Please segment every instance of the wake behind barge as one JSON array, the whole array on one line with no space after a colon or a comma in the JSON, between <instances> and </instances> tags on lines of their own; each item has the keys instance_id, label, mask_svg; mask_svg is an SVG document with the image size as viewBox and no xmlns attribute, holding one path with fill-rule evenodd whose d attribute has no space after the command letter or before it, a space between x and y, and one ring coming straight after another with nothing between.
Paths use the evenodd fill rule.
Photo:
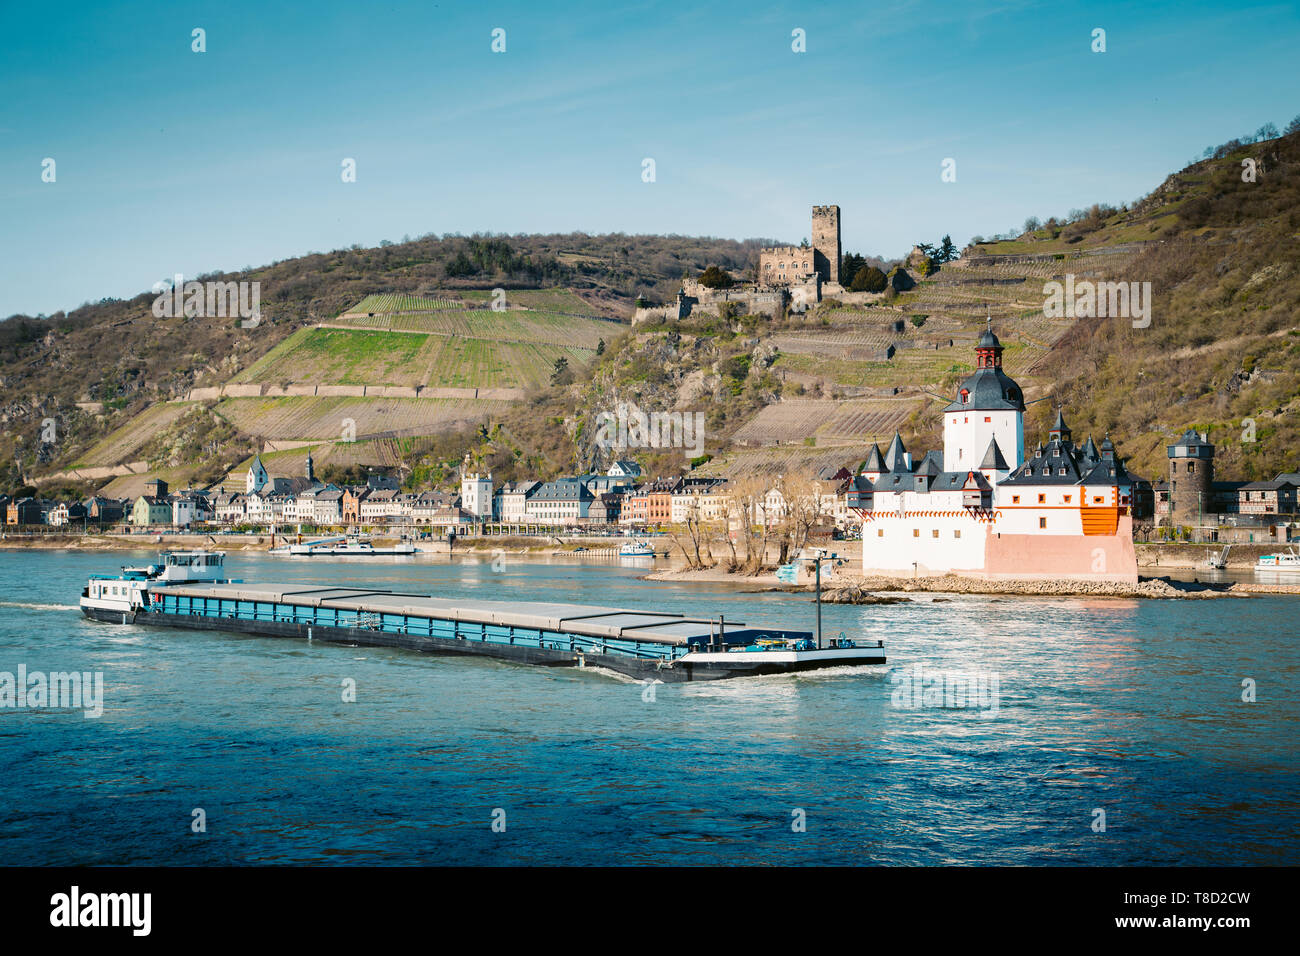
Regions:
<instances>
[{"instance_id":1,"label":"wake behind barge","mask_svg":"<svg viewBox=\"0 0 1300 956\"><path fill-rule=\"evenodd\" d=\"M444 655L477 655L548 666L599 667L640 679L691 681L784 673L834 667L884 664L887 660L881 642L856 642L841 638L818 649L812 633L668 613L566 604L449 599L387 590L287 584L248 585L212 578L209 570L199 581L166 580L126 568L122 577L93 576L83 594L81 606L87 617L105 622L213 630L371 646L391 646Z\"/></svg>"}]
</instances>

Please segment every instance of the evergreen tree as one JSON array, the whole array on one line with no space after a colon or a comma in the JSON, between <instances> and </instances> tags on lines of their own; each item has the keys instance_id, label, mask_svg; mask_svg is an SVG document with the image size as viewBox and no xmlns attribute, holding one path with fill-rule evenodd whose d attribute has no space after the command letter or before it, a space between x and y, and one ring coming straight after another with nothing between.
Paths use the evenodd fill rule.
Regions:
<instances>
[{"instance_id":1,"label":"evergreen tree","mask_svg":"<svg viewBox=\"0 0 1300 956\"><path fill-rule=\"evenodd\" d=\"M846 253L842 258L840 273L842 284L849 287L861 268L866 264L863 255L852 253Z\"/></svg>"},{"instance_id":2,"label":"evergreen tree","mask_svg":"<svg viewBox=\"0 0 1300 956\"><path fill-rule=\"evenodd\" d=\"M871 266L862 266L855 275L850 286L851 291L880 292L886 288L887 276L878 268Z\"/></svg>"},{"instance_id":3,"label":"evergreen tree","mask_svg":"<svg viewBox=\"0 0 1300 956\"><path fill-rule=\"evenodd\" d=\"M551 385L562 385L569 384L572 380L572 374L569 369L566 357L560 357L555 362L551 379Z\"/></svg>"}]
</instances>

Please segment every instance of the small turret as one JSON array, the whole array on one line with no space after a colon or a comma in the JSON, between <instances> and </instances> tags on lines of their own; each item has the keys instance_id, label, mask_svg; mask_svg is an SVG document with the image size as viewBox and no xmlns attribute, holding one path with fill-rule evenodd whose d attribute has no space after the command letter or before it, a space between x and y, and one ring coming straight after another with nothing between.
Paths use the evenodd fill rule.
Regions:
<instances>
[{"instance_id":1,"label":"small turret","mask_svg":"<svg viewBox=\"0 0 1300 956\"><path fill-rule=\"evenodd\" d=\"M1058 440L1062 442L1069 442L1071 438L1071 431L1064 421L1062 410L1059 406L1055 423L1049 433L1050 440Z\"/></svg>"},{"instance_id":2,"label":"small turret","mask_svg":"<svg viewBox=\"0 0 1300 956\"><path fill-rule=\"evenodd\" d=\"M904 446L900 435L897 431L885 456L885 462L890 472L911 472L911 459Z\"/></svg>"},{"instance_id":3,"label":"small turret","mask_svg":"<svg viewBox=\"0 0 1300 956\"><path fill-rule=\"evenodd\" d=\"M872 448L869 454L861 473L869 478L873 480L887 471L885 463L880 449L878 444L873 444Z\"/></svg>"}]
</instances>

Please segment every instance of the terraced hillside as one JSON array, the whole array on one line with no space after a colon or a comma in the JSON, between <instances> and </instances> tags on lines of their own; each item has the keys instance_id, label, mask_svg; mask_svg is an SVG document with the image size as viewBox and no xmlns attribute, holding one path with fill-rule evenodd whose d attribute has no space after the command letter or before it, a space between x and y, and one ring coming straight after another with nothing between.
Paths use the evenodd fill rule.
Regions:
<instances>
[{"instance_id":1,"label":"terraced hillside","mask_svg":"<svg viewBox=\"0 0 1300 956\"><path fill-rule=\"evenodd\" d=\"M866 401L827 401L792 399L779 402L766 406L732 435L733 442L745 445L770 445L809 442L817 445L836 444L862 444L871 442L888 441L895 431L904 428L907 421L925 401L922 396L906 398Z\"/></svg>"},{"instance_id":2,"label":"terraced hillside","mask_svg":"<svg viewBox=\"0 0 1300 956\"><path fill-rule=\"evenodd\" d=\"M293 385L300 384L514 390L520 393L546 386L561 358L576 373L590 363L601 343L623 331L622 324L597 317L526 308L519 302L504 310L465 306L479 297L462 294L464 300L394 295L369 295L337 319L297 331L232 380L237 383ZM532 297L521 291L514 296L552 306L580 307L581 299L565 291L539 290Z\"/></svg>"},{"instance_id":3,"label":"terraced hillside","mask_svg":"<svg viewBox=\"0 0 1300 956\"><path fill-rule=\"evenodd\" d=\"M589 317L536 310L516 310L497 312L487 309L447 310L343 317L329 322L321 323L322 327L384 330L503 342L572 346L592 350L622 331L621 324Z\"/></svg>"},{"instance_id":4,"label":"terraced hillside","mask_svg":"<svg viewBox=\"0 0 1300 956\"><path fill-rule=\"evenodd\" d=\"M507 402L464 399L329 397L295 397L281 398L237 398L224 400L215 407L215 413L226 419L242 433L274 441L337 441L347 432L357 441L373 437L393 437L432 434L483 422L506 407Z\"/></svg>"}]
</instances>

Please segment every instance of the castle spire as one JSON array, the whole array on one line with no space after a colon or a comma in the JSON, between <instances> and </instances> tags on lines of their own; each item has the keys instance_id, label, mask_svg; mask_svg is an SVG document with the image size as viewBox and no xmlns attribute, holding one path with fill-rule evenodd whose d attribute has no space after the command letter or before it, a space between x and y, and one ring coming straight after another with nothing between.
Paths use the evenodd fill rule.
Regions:
<instances>
[{"instance_id":1,"label":"castle spire","mask_svg":"<svg viewBox=\"0 0 1300 956\"><path fill-rule=\"evenodd\" d=\"M1049 433L1050 439L1067 442L1071 440L1071 431L1064 421L1063 416L1063 406L1058 405L1056 421Z\"/></svg>"}]
</instances>

